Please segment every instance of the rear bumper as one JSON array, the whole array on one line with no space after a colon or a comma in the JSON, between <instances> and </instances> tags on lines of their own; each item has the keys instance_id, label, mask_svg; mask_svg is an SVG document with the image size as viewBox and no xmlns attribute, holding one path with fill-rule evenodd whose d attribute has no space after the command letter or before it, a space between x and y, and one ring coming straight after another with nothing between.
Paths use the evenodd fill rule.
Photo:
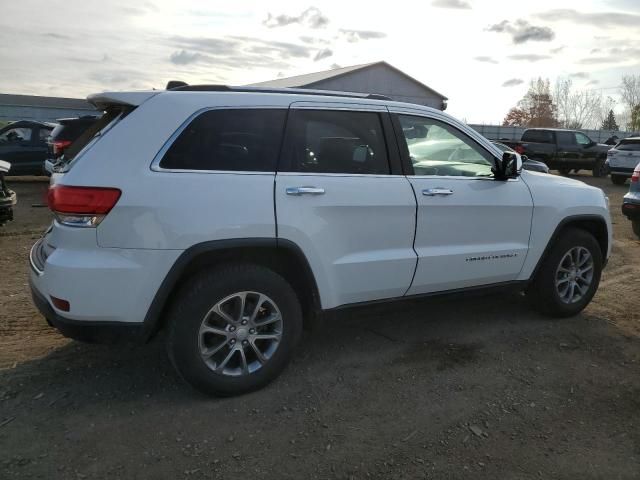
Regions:
<instances>
[{"instance_id":1,"label":"rear bumper","mask_svg":"<svg viewBox=\"0 0 640 480\"><path fill-rule=\"evenodd\" d=\"M640 194L633 197L638 197L637 200L633 199L628 199L629 195L625 196L625 198L621 208L623 214L630 220L635 221L640 220Z\"/></svg>"},{"instance_id":2,"label":"rear bumper","mask_svg":"<svg viewBox=\"0 0 640 480\"><path fill-rule=\"evenodd\" d=\"M609 170L610 174L614 175L623 176L630 178L632 175L635 167L627 168L629 167L618 167L609 165Z\"/></svg>"},{"instance_id":3,"label":"rear bumper","mask_svg":"<svg viewBox=\"0 0 640 480\"><path fill-rule=\"evenodd\" d=\"M141 343L144 339L142 324L128 324L121 322L93 322L79 321L66 318L56 312L46 299L34 286L32 282L30 282L33 303L51 326L55 327L63 336L73 339L89 343Z\"/></svg>"}]
</instances>

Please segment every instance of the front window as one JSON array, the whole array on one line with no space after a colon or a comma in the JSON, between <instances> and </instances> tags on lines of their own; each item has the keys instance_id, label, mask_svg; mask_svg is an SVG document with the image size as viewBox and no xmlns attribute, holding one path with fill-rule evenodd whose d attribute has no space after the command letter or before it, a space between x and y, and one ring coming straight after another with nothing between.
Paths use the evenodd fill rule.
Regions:
<instances>
[{"instance_id":1,"label":"front window","mask_svg":"<svg viewBox=\"0 0 640 480\"><path fill-rule=\"evenodd\" d=\"M399 120L407 144L409 156L412 163L415 175L459 176L470 177L491 177L494 158L490 153L475 143L472 139L448 124L428 118L404 115L400 115Z\"/></svg>"},{"instance_id":2,"label":"front window","mask_svg":"<svg viewBox=\"0 0 640 480\"><path fill-rule=\"evenodd\" d=\"M585 146L590 145L592 142L587 136L581 133L575 133L576 140L579 145Z\"/></svg>"}]
</instances>

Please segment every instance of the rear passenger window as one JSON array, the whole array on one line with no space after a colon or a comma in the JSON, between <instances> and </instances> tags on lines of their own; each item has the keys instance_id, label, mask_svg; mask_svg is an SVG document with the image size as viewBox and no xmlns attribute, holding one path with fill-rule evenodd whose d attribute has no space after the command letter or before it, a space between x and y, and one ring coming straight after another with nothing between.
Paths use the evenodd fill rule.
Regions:
<instances>
[{"instance_id":1,"label":"rear passenger window","mask_svg":"<svg viewBox=\"0 0 640 480\"><path fill-rule=\"evenodd\" d=\"M161 160L160 167L166 169L191 170L254 171L275 172L286 113L285 109L239 109L237 110L210 110L199 115L182 131Z\"/></svg>"},{"instance_id":2,"label":"rear passenger window","mask_svg":"<svg viewBox=\"0 0 640 480\"><path fill-rule=\"evenodd\" d=\"M557 143L560 145L575 145L576 141L576 138L574 134L575 133L569 132L558 131L557 133L556 131Z\"/></svg>"},{"instance_id":3,"label":"rear passenger window","mask_svg":"<svg viewBox=\"0 0 640 480\"><path fill-rule=\"evenodd\" d=\"M554 139L553 135L551 131L543 130L526 130L523 134L521 141L525 142L544 143L554 143Z\"/></svg>"},{"instance_id":4,"label":"rear passenger window","mask_svg":"<svg viewBox=\"0 0 640 480\"><path fill-rule=\"evenodd\" d=\"M372 112L293 110L290 115L286 146L282 171L322 173L364 174L390 174L386 144L379 114Z\"/></svg>"}]
</instances>

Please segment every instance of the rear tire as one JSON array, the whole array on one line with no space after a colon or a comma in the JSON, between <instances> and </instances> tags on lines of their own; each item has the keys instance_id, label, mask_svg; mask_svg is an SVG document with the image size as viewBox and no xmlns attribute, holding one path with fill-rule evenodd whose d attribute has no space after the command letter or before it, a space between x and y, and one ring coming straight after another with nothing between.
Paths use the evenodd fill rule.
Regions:
<instances>
[{"instance_id":1,"label":"rear tire","mask_svg":"<svg viewBox=\"0 0 640 480\"><path fill-rule=\"evenodd\" d=\"M640 220L633 220L632 223L632 229L635 235L639 238L640 238Z\"/></svg>"},{"instance_id":2,"label":"rear tire","mask_svg":"<svg viewBox=\"0 0 640 480\"><path fill-rule=\"evenodd\" d=\"M571 169L565 168L559 168L558 171L561 175L566 176L568 176L570 173Z\"/></svg>"},{"instance_id":3,"label":"rear tire","mask_svg":"<svg viewBox=\"0 0 640 480\"><path fill-rule=\"evenodd\" d=\"M611 178L611 180L613 184L618 185L624 185L626 181L627 178L625 176L617 175L613 175L612 173Z\"/></svg>"},{"instance_id":4,"label":"rear tire","mask_svg":"<svg viewBox=\"0 0 640 480\"><path fill-rule=\"evenodd\" d=\"M573 228L566 228L544 258L532 283L527 292L533 306L543 313L555 317L569 317L577 314L585 308L593 297L598 287L601 275L603 261L600 246L592 234L584 230Z\"/></svg>"},{"instance_id":5,"label":"rear tire","mask_svg":"<svg viewBox=\"0 0 640 480\"><path fill-rule=\"evenodd\" d=\"M302 330L302 313L299 301L292 288L283 277L264 267L251 264L231 264L197 274L184 285L168 314L169 328L167 343L168 352L173 365L184 380L195 388L206 394L220 396L233 396L260 389L275 379L287 365L300 338Z\"/></svg>"},{"instance_id":6,"label":"rear tire","mask_svg":"<svg viewBox=\"0 0 640 480\"><path fill-rule=\"evenodd\" d=\"M605 177L607 174L607 166L604 158L601 158L597 159L592 171L593 178L594 177L598 178Z\"/></svg>"}]
</instances>

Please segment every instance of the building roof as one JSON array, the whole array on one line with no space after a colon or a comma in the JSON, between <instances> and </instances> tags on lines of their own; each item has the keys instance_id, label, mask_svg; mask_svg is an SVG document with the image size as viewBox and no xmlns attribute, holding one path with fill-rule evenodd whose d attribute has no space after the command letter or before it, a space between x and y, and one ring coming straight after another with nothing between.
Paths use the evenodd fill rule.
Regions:
<instances>
[{"instance_id":1,"label":"building roof","mask_svg":"<svg viewBox=\"0 0 640 480\"><path fill-rule=\"evenodd\" d=\"M96 110L86 100L74 98L54 97L50 97L30 95L0 94L0 106L23 106L43 108L74 109L72 110Z\"/></svg>"},{"instance_id":2,"label":"building roof","mask_svg":"<svg viewBox=\"0 0 640 480\"><path fill-rule=\"evenodd\" d=\"M248 86L265 87L283 87L287 88L296 87L312 87L325 80L342 76L358 70L366 69L371 67L380 65L391 69L397 73L414 82L427 90L440 97L444 100L448 100L448 98L393 66L384 61L374 62L351 66L295 76L275 79L273 80L251 84Z\"/></svg>"}]
</instances>

